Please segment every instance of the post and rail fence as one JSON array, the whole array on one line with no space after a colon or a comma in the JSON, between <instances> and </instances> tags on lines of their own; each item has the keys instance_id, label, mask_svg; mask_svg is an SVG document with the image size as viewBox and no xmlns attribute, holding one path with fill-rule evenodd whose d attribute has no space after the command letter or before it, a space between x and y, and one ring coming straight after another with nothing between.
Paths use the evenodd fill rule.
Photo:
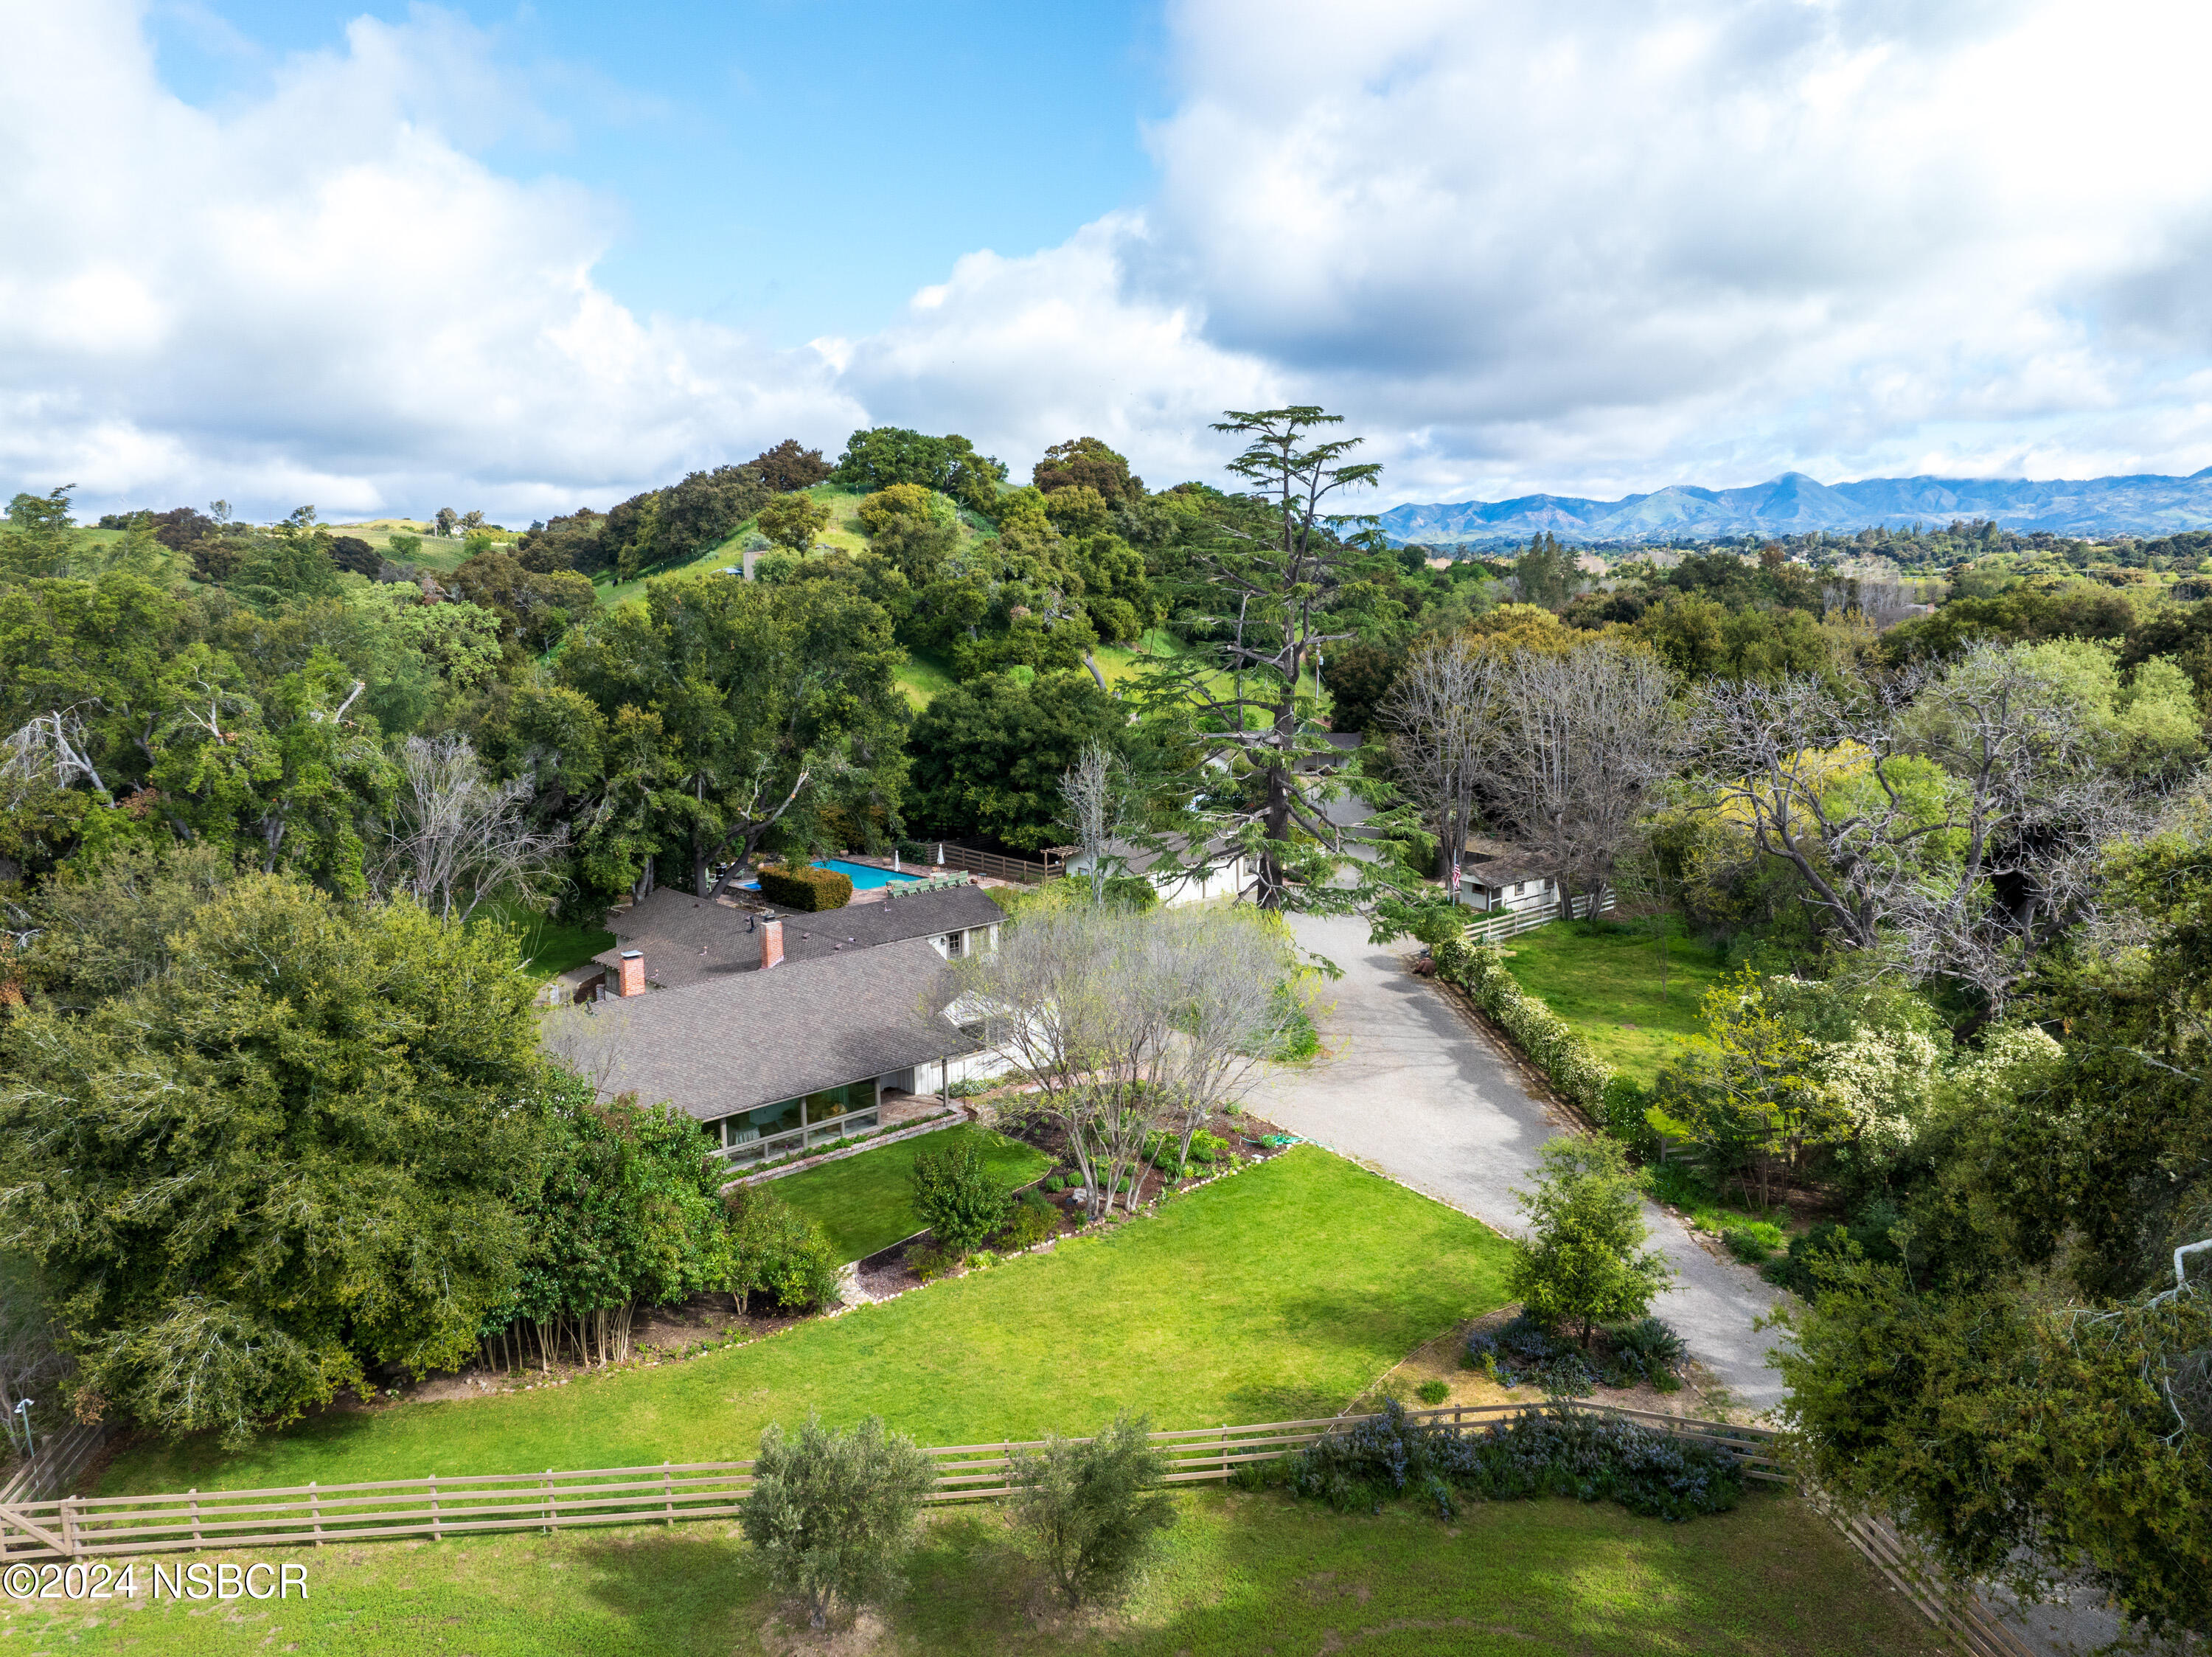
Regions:
<instances>
[{"instance_id":1,"label":"post and rail fence","mask_svg":"<svg viewBox=\"0 0 2212 1657\"><path fill-rule=\"evenodd\" d=\"M1562 917L1562 905L1556 902L1524 909L1496 911L1468 923L1464 931L1468 942L1478 944L1494 943L1540 928ZM1593 911L1591 897L1587 893L1573 900L1573 918L1584 919L1612 911L1615 906L1614 893L1608 888Z\"/></svg>"},{"instance_id":2,"label":"post and rail fence","mask_svg":"<svg viewBox=\"0 0 2212 1657\"><path fill-rule=\"evenodd\" d=\"M728 1518L738 1514L752 1484L754 1462L746 1460L504 1474L439 1475L413 1479L100 1497L64 1494L0 1503L0 1567L20 1561L424 1537ZM1150 1438L1168 1454L1170 1483L1222 1482L1244 1465L1278 1458L1376 1417L1364 1415L1154 1432ZM1041 1441L927 1447L939 1466L932 1502L996 1499L1008 1496L1013 1455L1044 1447ZM1787 1483L1767 1430L1602 1406L1569 1406L1712 1442L1739 1461L1751 1479ZM1506 1404L1408 1410L1408 1421L1465 1426L1501 1422L1548 1406Z\"/></svg>"},{"instance_id":3,"label":"post and rail fence","mask_svg":"<svg viewBox=\"0 0 2212 1657\"><path fill-rule=\"evenodd\" d=\"M64 1435L0 1491L0 1569L26 1562L419 1538L438 1540L472 1534L722 1520L738 1517L754 1482L752 1460L503 1474L429 1476L423 1478L100 1497L68 1493L108 1433L94 1427ZM1934 1586L1891 1527L1822 1508L1844 1537L1936 1625L1953 1634L1974 1657L2033 1657L2026 1646L1971 1593ZM1277 1459L1379 1417L1368 1414L1155 1432L1149 1438L1168 1455L1168 1483L1224 1483L1248 1465ZM1796 1480L1778 1455L1775 1430L1606 1405L1571 1404L1444 1406L1406 1411L1409 1422L1478 1428L1559 1407L1636 1423L1658 1432L1699 1440L1727 1453L1753 1482L1788 1485ZM1042 1441L927 1447L938 1466L930 1503L994 1500L1010 1496L1015 1455L1045 1447Z\"/></svg>"}]
</instances>

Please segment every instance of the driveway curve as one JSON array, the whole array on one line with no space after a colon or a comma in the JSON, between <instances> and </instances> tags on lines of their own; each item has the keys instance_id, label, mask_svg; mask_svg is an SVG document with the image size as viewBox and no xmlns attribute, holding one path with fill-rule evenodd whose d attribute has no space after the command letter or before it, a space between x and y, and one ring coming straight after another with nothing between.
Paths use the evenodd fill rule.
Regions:
<instances>
[{"instance_id":1,"label":"driveway curve","mask_svg":"<svg viewBox=\"0 0 2212 1657\"><path fill-rule=\"evenodd\" d=\"M1512 1191L1532 1176L1543 1142L1573 1128L1525 1088L1515 1069L1435 985L1409 971L1401 949L1370 945L1366 922L1354 917L1297 917L1291 923L1301 946L1334 962L1344 976L1323 989L1317 1019L1328 1056L1304 1068L1273 1069L1253 1090L1249 1108L1294 1134L1356 1159L1513 1235L1521 1226ZM1682 1223L1647 1203L1646 1222L1678 1275L1653 1308L1682 1335L1692 1354L1745 1410L1761 1415L1780 1403L1784 1388L1764 1362L1772 1338L1753 1324L1774 1307L1780 1295L1749 1270L1707 1252Z\"/></svg>"}]
</instances>

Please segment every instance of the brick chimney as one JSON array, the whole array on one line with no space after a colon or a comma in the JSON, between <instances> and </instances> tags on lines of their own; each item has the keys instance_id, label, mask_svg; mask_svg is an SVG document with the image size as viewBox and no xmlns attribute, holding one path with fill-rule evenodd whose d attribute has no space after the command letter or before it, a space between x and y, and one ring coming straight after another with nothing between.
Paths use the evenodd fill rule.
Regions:
<instances>
[{"instance_id":1,"label":"brick chimney","mask_svg":"<svg viewBox=\"0 0 2212 1657\"><path fill-rule=\"evenodd\" d=\"M761 952L760 965L763 969L771 969L780 965L784 957L782 929L782 920L771 918L763 921L761 926Z\"/></svg>"},{"instance_id":2,"label":"brick chimney","mask_svg":"<svg viewBox=\"0 0 2212 1657\"><path fill-rule=\"evenodd\" d=\"M622 998L644 995L647 988L642 951L632 949L623 951L619 958L617 993Z\"/></svg>"}]
</instances>

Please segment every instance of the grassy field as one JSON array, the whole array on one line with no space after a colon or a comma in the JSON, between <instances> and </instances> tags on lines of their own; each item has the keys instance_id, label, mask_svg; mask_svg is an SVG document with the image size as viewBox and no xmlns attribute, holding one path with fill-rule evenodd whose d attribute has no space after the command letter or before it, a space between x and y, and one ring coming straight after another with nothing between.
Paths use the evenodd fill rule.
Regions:
<instances>
[{"instance_id":1,"label":"grassy field","mask_svg":"<svg viewBox=\"0 0 2212 1657\"><path fill-rule=\"evenodd\" d=\"M1085 1431L1126 1406L1148 1410L1162 1427L1282 1420L1339 1410L1417 1345L1504 1300L1505 1243L1475 1221L1314 1148L1304 1148L1169 1202L1154 1215L751 1344L676 1363L583 1377L571 1384L460 1401L331 1412L225 1457L210 1438L135 1446L118 1457L102 1485L103 1494L618 1465L750 1456L767 1422L799 1422L811 1409L841 1424L875 1412L927 1445Z\"/></svg>"},{"instance_id":2,"label":"grassy field","mask_svg":"<svg viewBox=\"0 0 2212 1657\"><path fill-rule=\"evenodd\" d=\"M1704 996L1724 972L1723 958L1673 929L1666 944L1665 988L1662 988L1659 945L1648 924L1603 921L1551 923L1503 944L1509 970L1522 990L1538 997L1588 1038L1606 1063L1649 1085L1679 1039L1701 1029L1698 1009Z\"/></svg>"},{"instance_id":3,"label":"grassy field","mask_svg":"<svg viewBox=\"0 0 2212 1657\"><path fill-rule=\"evenodd\" d=\"M906 698L917 711L927 706L938 695L952 687L957 682L950 670L936 657L925 654L911 654L896 672L896 679Z\"/></svg>"},{"instance_id":4,"label":"grassy field","mask_svg":"<svg viewBox=\"0 0 2212 1657\"><path fill-rule=\"evenodd\" d=\"M546 979L589 961L595 955L615 946L616 936L603 928L573 925L528 910L511 901L503 899L481 905L474 919L512 926L520 933L525 971L536 978Z\"/></svg>"},{"instance_id":5,"label":"grassy field","mask_svg":"<svg viewBox=\"0 0 2212 1657\"><path fill-rule=\"evenodd\" d=\"M468 1653L474 1657L707 1657L798 1649L868 1650L882 1657L1113 1653L1144 1657L1240 1657L1261 1652L1535 1657L1906 1657L1953 1650L1796 1497L1760 1493L1734 1512L1674 1526L1564 1500L1474 1505L1449 1524L1409 1503L1352 1516L1273 1495L1208 1491L1182 1496L1160 1556L1122 1607L1070 1617L1048 1599L1000 1510L978 1506L928 1515L903 1593L832 1645L804 1636L803 1620L775 1602L733 1524L675 1528L197 1556L210 1562L264 1559L306 1564L309 1598L216 1605L0 1601L5 1634L30 1650L212 1657L278 1649L332 1657Z\"/></svg>"},{"instance_id":6,"label":"grassy field","mask_svg":"<svg viewBox=\"0 0 2212 1657\"><path fill-rule=\"evenodd\" d=\"M972 1138L982 1142L986 1165L1010 1191L1042 1176L1050 1160L1032 1148L984 1129L961 1127L927 1135L836 1161L772 1182L771 1188L798 1210L824 1226L842 1261L860 1259L922 1229L925 1223L915 1212L910 1201L913 1164L921 1152L940 1153L957 1139Z\"/></svg>"}]
</instances>

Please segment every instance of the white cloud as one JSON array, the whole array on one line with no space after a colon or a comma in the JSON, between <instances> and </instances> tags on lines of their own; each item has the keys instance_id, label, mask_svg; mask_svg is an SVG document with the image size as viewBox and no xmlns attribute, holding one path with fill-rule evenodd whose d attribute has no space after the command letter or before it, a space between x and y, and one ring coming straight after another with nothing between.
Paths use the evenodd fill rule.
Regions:
<instances>
[{"instance_id":1,"label":"white cloud","mask_svg":"<svg viewBox=\"0 0 2212 1657\"><path fill-rule=\"evenodd\" d=\"M1225 405L1320 401L1372 436L1395 500L1747 481L1794 466L1828 478L1923 470L2058 473L2198 467L2212 459L2212 154L2191 130L2212 9L2065 0L1400 0L1352 8L1313 0L1182 0L1171 15L1176 108L1148 135L1161 171L1156 198L1026 258L971 253L878 333L778 352L731 330L626 310L592 276L620 210L557 178L518 183L473 158L501 134L559 137L481 34L441 12L350 26L344 50L289 63L261 99L210 113L165 93L130 4L88 0L9 13L0 80L0 476L81 481L91 495L419 509L468 496L512 517L608 497L795 432L824 443L872 419L962 431L1022 467L1048 442L1088 431L1122 447L1155 484L1210 470L1226 448L1205 425Z\"/></svg>"},{"instance_id":2,"label":"white cloud","mask_svg":"<svg viewBox=\"0 0 2212 1657\"><path fill-rule=\"evenodd\" d=\"M88 499L197 500L213 491L269 511L310 499L329 513L420 510L465 497L520 516L610 497L804 429L844 431L860 414L814 352L771 352L726 328L629 313L592 283L591 270L615 226L615 208L557 179L524 184L493 174L462 148L516 129L544 136L530 103L494 66L486 38L448 15L424 10L398 27L362 18L348 27L346 50L287 64L265 98L217 114L185 106L161 87L135 6L82 1L9 12L0 77L0 220L14 228L0 253L0 476L80 483Z\"/></svg>"}]
</instances>

